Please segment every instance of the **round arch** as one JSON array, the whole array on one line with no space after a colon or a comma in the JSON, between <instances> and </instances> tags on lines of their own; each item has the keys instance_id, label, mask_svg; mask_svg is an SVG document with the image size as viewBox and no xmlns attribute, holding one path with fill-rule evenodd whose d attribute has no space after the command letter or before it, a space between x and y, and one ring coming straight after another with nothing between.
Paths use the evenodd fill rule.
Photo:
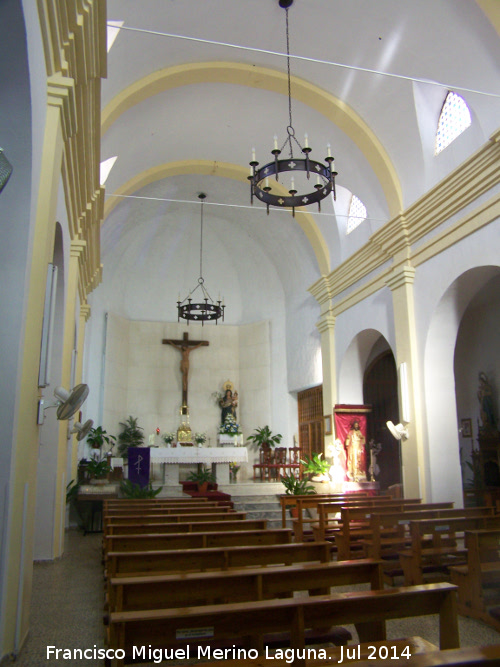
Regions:
<instances>
[{"instance_id":1,"label":"round arch","mask_svg":"<svg viewBox=\"0 0 500 667\"><path fill-rule=\"evenodd\" d=\"M241 166L229 163L203 160L185 160L158 165L138 174L117 189L112 198L107 199L104 209L103 223L120 201L121 197L130 195L149 184L173 176L191 174L204 174L237 180L248 184L248 171ZM328 247L312 215L308 212L297 209L295 219L304 232L316 256L319 270L322 275L328 275L330 271L330 263ZM283 186L277 183L278 188Z\"/></svg>"},{"instance_id":2,"label":"round arch","mask_svg":"<svg viewBox=\"0 0 500 667\"><path fill-rule=\"evenodd\" d=\"M448 288L441 298L434 312L427 335L424 356L424 386L427 429L426 475L430 482L430 500L434 502L442 500L453 500L458 508L463 505L461 468L460 462L454 365L455 350L458 332L464 314L471 301L493 276L499 275L500 268L492 266L484 266L470 269L457 278ZM445 468L447 472L446 477L441 474Z\"/></svg>"},{"instance_id":3,"label":"round arch","mask_svg":"<svg viewBox=\"0 0 500 667\"><path fill-rule=\"evenodd\" d=\"M107 104L102 113L101 131L103 135L118 118L128 109L149 97L176 87L201 83L228 83L263 89L288 95L288 81L286 73L268 68L229 62L206 62L204 63L192 63L166 68L150 74L137 81L121 92ZM308 81L292 76L294 98L319 112L345 133L360 149L376 174L383 189L391 217L398 215L403 209L402 191L396 171L386 151L374 133L356 112L341 100Z\"/></svg>"}]
</instances>

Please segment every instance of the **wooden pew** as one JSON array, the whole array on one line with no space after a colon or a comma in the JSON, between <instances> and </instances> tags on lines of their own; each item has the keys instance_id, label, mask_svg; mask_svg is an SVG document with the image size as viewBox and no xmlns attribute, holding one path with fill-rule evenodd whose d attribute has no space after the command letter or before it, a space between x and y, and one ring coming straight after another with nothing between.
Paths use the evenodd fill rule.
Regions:
<instances>
[{"instance_id":1,"label":"wooden pew","mask_svg":"<svg viewBox=\"0 0 500 667\"><path fill-rule=\"evenodd\" d=\"M284 494L279 496L280 503L282 511L282 527L285 528L287 519L286 510L290 507L298 507L298 515L302 515L302 510L309 508L316 508L318 503L332 501L332 502L341 501L345 501L344 504L352 498L359 498L368 497L367 492L357 491L347 494L321 494L299 495L292 495Z\"/></svg>"},{"instance_id":2,"label":"wooden pew","mask_svg":"<svg viewBox=\"0 0 500 667\"><path fill-rule=\"evenodd\" d=\"M155 574L180 573L195 571L224 570L232 568L291 565L299 563L329 562L331 558L330 543L292 543L282 544L233 546L191 549L125 552L108 552L106 566L108 578L123 576Z\"/></svg>"},{"instance_id":3,"label":"wooden pew","mask_svg":"<svg viewBox=\"0 0 500 667\"><path fill-rule=\"evenodd\" d=\"M292 534L291 529L265 529L263 530L247 530L220 532L186 533L126 535L108 535L104 536L106 555L111 551L148 551L174 549L195 549L222 546L240 546L256 544L286 544L291 542Z\"/></svg>"},{"instance_id":4,"label":"wooden pew","mask_svg":"<svg viewBox=\"0 0 500 667\"><path fill-rule=\"evenodd\" d=\"M385 559L384 576L385 582L393 585L394 577L403 575L399 562L399 552L410 546L409 523L413 520L425 519L493 515L491 508L437 508L431 509L421 509L401 512L373 513L370 517L370 527L371 535L361 540L363 547L363 554L365 558L380 559Z\"/></svg>"},{"instance_id":5,"label":"wooden pew","mask_svg":"<svg viewBox=\"0 0 500 667\"><path fill-rule=\"evenodd\" d=\"M326 624L355 624L361 643L386 640L385 625L387 620L439 613L440 649L456 648L460 645L456 607L456 587L449 584L430 584L420 586L382 590L331 594L326 596L266 600L183 608L116 612L110 614L108 647L124 650L129 660L134 646L154 646L160 648L186 647L187 636L199 646L211 641L230 646L241 644L261 650L269 633L290 632L290 647L297 650L305 648L306 629L324 628ZM125 661L115 658L112 663L113 667L120 667Z\"/></svg>"},{"instance_id":6,"label":"wooden pew","mask_svg":"<svg viewBox=\"0 0 500 667\"><path fill-rule=\"evenodd\" d=\"M317 521L312 522L311 525L315 539L324 540L329 530L338 528L340 519L336 517L341 514L342 507L365 508L384 508L388 510L392 508L395 510L402 509L409 506L412 510L415 506L422 507L421 499L396 499L390 497L375 497L342 504L336 503L322 503L318 505L318 517ZM446 503L445 506L449 507L453 507L453 503ZM333 519L328 518L333 514Z\"/></svg>"},{"instance_id":7,"label":"wooden pew","mask_svg":"<svg viewBox=\"0 0 500 667\"><path fill-rule=\"evenodd\" d=\"M468 530L491 529L500 528L500 516L491 516L448 518L419 520L410 522L410 528L411 548L400 551L399 556L405 579L405 585L420 584L424 582L424 572L436 572L447 573L450 565L459 565L465 562L466 551L464 547L458 544L456 540L456 534ZM428 547L423 543L426 538L431 540L432 546Z\"/></svg>"},{"instance_id":8,"label":"wooden pew","mask_svg":"<svg viewBox=\"0 0 500 667\"><path fill-rule=\"evenodd\" d=\"M451 581L458 586L458 611L463 615L480 619L491 625L500 633L500 616L495 608L493 616L490 612L489 607L500 604L500 528L495 530L478 530L465 532L465 546L467 550L467 563L462 566L454 566L450 568ZM485 587L491 587L495 586L497 594L495 599L488 599L489 596L485 595Z\"/></svg>"},{"instance_id":9,"label":"wooden pew","mask_svg":"<svg viewBox=\"0 0 500 667\"><path fill-rule=\"evenodd\" d=\"M108 583L108 612L164 608L197 606L211 604L224 604L249 600L261 600L282 597L291 597L295 591L308 591L309 595L330 594L330 587L369 583L371 590L383 589L381 563L371 560L352 561L302 564L270 568L265 567L236 569L216 572L195 572L182 575L165 575L111 578Z\"/></svg>"},{"instance_id":10,"label":"wooden pew","mask_svg":"<svg viewBox=\"0 0 500 667\"><path fill-rule=\"evenodd\" d=\"M235 511L230 507L210 505L204 504L205 505L181 506L173 506L167 507L159 506L136 508L132 507L122 508L112 508L105 511L104 519L115 517L128 516L159 516L167 514L172 514L213 513L230 513Z\"/></svg>"},{"instance_id":11,"label":"wooden pew","mask_svg":"<svg viewBox=\"0 0 500 667\"><path fill-rule=\"evenodd\" d=\"M182 522L169 522L149 524L133 523L119 525L112 523L108 525L106 535L142 535L146 533L153 534L192 533L198 533L219 531L262 530L267 528L267 519L245 519L244 516L233 521L227 520L205 522L193 521L186 517L187 520Z\"/></svg>"},{"instance_id":12,"label":"wooden pew","mask_svg":"<svg viewBox=\"0 0 500 667\"><path fill-rule=\"evenodd\" d=\"M375 505L370 507L362 506L352 506L342 507L340 511L341 515L337 530L327 531L326 539L333 536L337 552L337 560L345 560L363 556L362 545L362 540L371 537L370 522L371 514L375 512L380 513L399 512L403 514L408 511L431 507L424 504L408 504L395 501L381 505ZM394 530L390 529L384 536L394 536ZM314 529L316 538L320 539L320 530ZM450 505L453 503L444 503L437 506Z\"/></svg>"},{"instance_id":13,"label":"wooden pew","mask_svg":"<svg viewBox=\"0 0 500 667\"><path fill-rule=\"evenodd\" d=\"M206 521L241 520L246 517L246 512L236 512L233 510L227 511L198 513L198 510L194 510L194 513L156 514L151 515L146 513L141 515L135 514L130 515L128 514L120 516L108 516L104 522L104 531L105 533L108 525L121 525L129 523L155 524L156 523L169 523L173 522L180 523L187 521L193 522L196 521L202 522Z\"/></svg>"}]
</instances>

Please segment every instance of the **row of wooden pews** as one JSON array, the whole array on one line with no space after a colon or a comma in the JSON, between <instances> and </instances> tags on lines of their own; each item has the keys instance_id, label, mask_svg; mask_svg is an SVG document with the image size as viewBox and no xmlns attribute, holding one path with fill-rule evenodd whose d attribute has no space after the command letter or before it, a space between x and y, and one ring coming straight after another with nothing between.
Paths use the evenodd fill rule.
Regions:
<instances>
[{"instance_id":1,"label":"row of wooden pews","mask_svg":"<svg viewBox=\"0 0 500 667\"><path fill-rule=\"evenodd\" d=\"M352 637L343 624L355 624L360 642L380 642L386 647L386 620L434 613L439 615L441 650L459 647L455 585L444 583L389 589L383 588L382 561L371 559L331 562L330 542L291 542L291 530L248 529L246 518L217 520L232 513L215 509L208 533L196 529L207 522L198 519L200 504L190 499L183 503L154 500L140 506L120 501L107 503L104 509L104 553L107 605L105 615L108 647L119 651L109 663L117 667L133 660L148 661L148 653L134 654L138 646L174 651L191 646L206 660L217 657L213 651L235 649L260 651L288 647L297 652L293 663L305 664L297 653L308 644L326 643L343 647ZM413 637L403 640L413 653L429 649L429 645ZM335 587L365 584L367 590L345 593L333 592ZM184 526L190 527L173 532L151 532L158 525ZM136 532L118 535L113 531L124 526L136 526ZM178 509L182 507L193 512L157 512L166 509ZM129 517L123 524L114 520L125 516ZM163 516L160 522L149 519ZM229 531L223 527L235 524Z\"/></svg>"}]
</instances>

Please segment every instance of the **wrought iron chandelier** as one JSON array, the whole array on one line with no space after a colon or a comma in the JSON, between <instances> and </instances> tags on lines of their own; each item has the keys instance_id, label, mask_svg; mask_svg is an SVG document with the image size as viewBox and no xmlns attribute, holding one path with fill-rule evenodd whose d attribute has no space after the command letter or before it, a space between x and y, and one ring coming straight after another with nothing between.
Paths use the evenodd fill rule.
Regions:
<instances>
[{"instance_id":1,"label":"wrought iron chandelier","mask_svg":"<svg viewBox=\"0 0 500 667\"><path fill-rule=\"evenodd\" d=\"M224 313L225 307L223 301L219 300L215 302L210 296L205 286L202 271L203 237L203 202L206 197L206 193L199 193L198 196L201 205L200 256L200 276L196 285L181 302L180 298L180 294L177 302L178 314L178 321L182 319L186 320L189 325L189 320L201 322L203 327L204 321L215 321L216 324L221 317L224 322ZM201 302L194 303L191 298L193 294L199 287L203 295Z\"/></svg>"},{"instance_id":2,"label":"wrought iron chandelier","mask_svg":"<svg viewBox=\"0 0 500 667\"><path fill-rule=\"evenodd\" d=\"M269 215L269 206L275 206L280 208L291 207L294 217L296 207L318 203L318 210L321 210L320 202L332 192L336 199L335 184L334 158L331 154L330 144L327 144L327 156L324 164L310 158L311 148L308 143L308 137L306 133L303 147L296 138L292 119L290 60L288 10L294 0L279 0L279 4L286 12L287 71L288 75L289 124L287 128L287 137L280 149L278 145L278 137L274 136L273 160L259 169L255 154L255 149L252 149L252 156L249 179L251 192L251 204L255 196L267 205L267 211ZM275 180L279 181L278 175L286 172L292 173L289 195L273 194L269 178L275 175ZM316 176L316 182L313 191L301 194L296 190L294 174L305 173L309 181L311 173ZM286 159L279 159L280 154L288 143L290 157ZM295 158L293 152L294 142L304 157Z\"/></svg>"}]
</instances>

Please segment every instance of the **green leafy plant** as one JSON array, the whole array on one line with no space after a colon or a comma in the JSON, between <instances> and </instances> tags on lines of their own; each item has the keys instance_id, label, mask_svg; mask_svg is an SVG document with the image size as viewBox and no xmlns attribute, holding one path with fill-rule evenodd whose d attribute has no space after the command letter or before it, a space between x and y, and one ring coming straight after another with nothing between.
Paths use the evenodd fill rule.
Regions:
<instances>
[{"instance_id":1,"label":"green leafy plant","mask_svg":"<svg viewBox=\"0 0 500 667\"><path fill-rule=\"evenodd\" d=\"M86 470L89 478L95 478L97 479L105 477L111 470L111 468L106 459L98 461L95 459L90 459L87 464Z\"/></svg>"},{"instance_id":2,"label":"green leafy plant","mask_svg":"<svg viewBox=\"0 0 500 667\"><path fill-rule=\"evenodd\" d=\"M194 441L199 445L203 445L206 443L207 439L207 435L204 433L195 433L194 436Z\"/></svg>"},{"instance_id":3,"label":"green leafy plant","mask_svg":"<svg viewBox=\"0 0 500 667\"><path fill-rule=\"evenodd\" d=\"M208 468L203 466L195 472L191 472L188 477L189 481L197 482L199 484L206 482L213 483L215 482L215 478L210 468Z\"/></svg>"},{"instance_id":4,"label":"green leafy plant","mask_svg":"<svg viewBox=\"0 0 500 667\"><path fill-rule=\"evenodd\" d=\"M329 462L321 458L323 453L313 453L312 457L306 457L299 462L303 465L303 472L307 474L316 476L321 475L327 475L331 466Z\"/></svg>"},{"instance_id":5,"label":"green leafy plant","mask_svg":"<svg viewBox=\"0 0 500 667\"><path fill-rule=\"evenodd\" d=\"M66 489L66 503L73 503L76 499L80 488L80 484L76 483L74 479L67 484Z\"/></svg>"},{"instance_id":6,"label":"green leafy plant","mask_svg":"<svg viewBox=\"0 0 500 667\"><path fill-rule=\"evenodd\" d=\"M118 452L120 457L128 457L128 451L129 447L133 447L142 446L144 442L144 435L142 427L139 427L137 423L138 419L131 416L124 422L119 422L122 429L118 436Z\"/></svg>"},{"instance_id":7,"label":"green leafy plant","mask_svg":"<svg viewBox=\"0 0 500 667\"><path fill-rule=\"evenodd\" d=\"M107 433L101 426L91 429L87 438L87 442L92 448L99 449L106 443L111 449L114 444L116 440L116 436Z\"/></svg>"},{"instance_id":8,"label":"green leafy plant","mask_svg":"<svg viewBox=\"0 0 500 667\"><path fill-rule=\"evenodd\" d=\"M161 491L163 487L159 487L158 489L153 489L151 482L147 487L142 487L138 484L134 483L129 480L123 480L120 485L120 489L122 493L122 495L128 498L135 498L139 499L144 498L153 498L157 496Z\"/></svg>"},{"instance_id":9,"label":"green leafy plant","mask_svg":"<svg viewBox=\"0 0 500 667\"><path fill-rule=\"evenodd\" d=\"M311 495L316 493L316 491L312 485L305 479L300 479L294 475L290 474L281 478L281 481L285 487L285 493L288 495Z\"/></svg>"},{"instance_id":10,"label":"green leafy plant","mask_svg":"<svg viewBox=\"0 0 500 667\"><path fill-rule=\"evenodd\" d=\"M176 436L176 434L174 433L166 433L162 435L163 442L164 441L167 445L171 445L174 440L175 440Z\"/></svg>"},{"instance_id":11,"label":"green leafy plant","mask_svg":"<svg viewBox=\"0 0 500 667\"><path fill-rule=\"evenodd\" d=\"M251 434L246 440L252 442L254 447L257 449L267 444L270 448L274 448L275 445L279 445L281 441L283 436L280 434L273 434L269 426L267 424L266 426L255 429L253 434Z\"/></svg>"}]
</instances>

